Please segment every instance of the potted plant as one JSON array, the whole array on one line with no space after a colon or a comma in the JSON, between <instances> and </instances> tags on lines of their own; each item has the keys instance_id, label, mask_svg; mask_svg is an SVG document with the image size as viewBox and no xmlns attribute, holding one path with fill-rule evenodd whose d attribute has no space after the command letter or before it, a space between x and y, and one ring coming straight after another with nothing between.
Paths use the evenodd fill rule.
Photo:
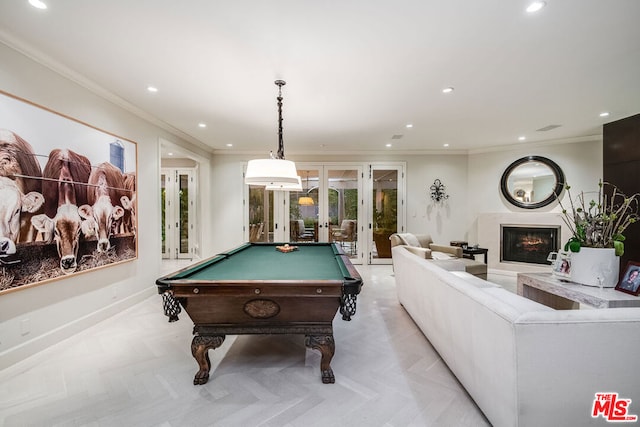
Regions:
<instances>
[{"instance_id":1,"label":"potted plant","mask_svg":"<svg viewBox=\"0 0 640 427\"><path fill-rule=\"evenodd\" d=\"M624 233L628 226L638 221L638 215L639 205L638 200L639 194L635 194L629 197L624 194L614 185L600 181L597 193L591 193L596 197L588 200L588 193L582 192L573 200L569 185L565 185L570 206L570 210L566 208L558 196L559 203L562 209L562 217L572 234L565 245L564 250L571 254L571 281L593 286L614 287L617 282L619 269L619 258L624 252Z\"/></svg>"},{"instance_id":2,"label":"potted plant","mask_svg":"<svg viewBox=\"0 0 640 427\"><path fill-rule=\"evenodd\" d=\"M374 226L373 237L376 247L378 258L391 258L391 243L389 239L391 235L397 231L397 221L395 215L386 215L381 211L377 211L374 207L374 219L375 217Z\"/></svg>"}]
</instances>

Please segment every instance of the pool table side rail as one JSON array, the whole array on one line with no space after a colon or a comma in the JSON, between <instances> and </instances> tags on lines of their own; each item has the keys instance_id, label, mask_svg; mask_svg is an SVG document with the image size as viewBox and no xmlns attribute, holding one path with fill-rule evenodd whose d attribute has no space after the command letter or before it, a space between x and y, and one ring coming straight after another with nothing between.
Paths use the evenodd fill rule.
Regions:
<instances>
[{"instance_id":1,"label":"pool table side rail","mask_svg":"<svg viewBox=\"0 0 640 427\"><path fill-rule=\"evenodd\" d=\"M292 291L298 291L303 294L314 293L325 293L332 289L338 291L342 291L346 283L341 280L324 281L314 280L298 281L294 280L280 281L269 280L257 281L238 281L230 280L220 281L216 283L204 283L200 281L187 279L171 283L171 290L175 296L188 296L199 293L202 294L217 294L222 295L227 292L235 292L259 295L268 292L271 294L291 294Z\"/></svg>"},{"instance_id":2,"label":"pool table side rail","mask_svg":"<svg viewBox=\"0 0 640 427\"><path fill-rule=\"evenodd\" d=\"M346 293L353 294L359 294L363 282L359 273L356 269L351 262L349 258L346 254L342 253L341 255L337 255L340 257L341 261L339 264L341 270L343 274L343 285Z\"/></svg>"},{"instance_id":3,"label":"pool table side rail","mask_svg":"<svg viewBox=\"0 0 640 427\"><path fill-rule=\"evenodd\" d=\"M208 268L211 263L220 261L252 245L250 243L246 243L240 246L212 256L194 264L185 267L177 271L164 276L156 280L156 284L158 287L158 293L161 294L170 289L172 283L178 283L178 280L182 278L193 274L203 269Z\"/></svg>"},{"instance_id":4,"label":"pool table side rail","mask_svg":"<svg viewBox=\"0 0 640 427\"><path fill-rule=\"evenodd\" d=\"M209 267L211 263L218 262L252 246L276 246L283 243L269 243L255 242L253 243L246 243L237 247L215 255L192 265L187 266L177 271L162 277L156 280L156 284L158 288L158 294L162 294L177 286L192 286L196 284L200 286L208 286L199 280L193 280L185 278L201 270ZM338 265L343 276L341 283L345 293L354 294L359 294L362 285L362 281L360 276L348 257L339 245L331 243L335 258L339 259ZM285 285L289 282L296 285L307 285L311 286L320 285L327 285L333 282L325 280L321 283L314 280L282 280L272 281L266 280L262 281L224 280L218 280L214 284L230 284L252 286L259 284L267 285L272 284L281 284ZM296 243L297 246L310 246L317 245L317 243L308 243Z\"/></svg>"}]
</instances>

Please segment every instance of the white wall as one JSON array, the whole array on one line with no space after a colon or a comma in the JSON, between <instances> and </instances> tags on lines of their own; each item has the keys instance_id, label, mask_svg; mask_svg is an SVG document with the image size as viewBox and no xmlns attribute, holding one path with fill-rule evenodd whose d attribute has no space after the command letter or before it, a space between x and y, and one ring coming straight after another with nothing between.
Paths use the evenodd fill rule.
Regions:
<instances>
[{"instance_id":1,"label":"white wall","mask_svg":"<svg viewBox=\"0 0 640 427\"><path fill-rule=\"evenodd\" d=\"M288 155L287 159L303 162L347 162L362 163L388 161L404 161L407 165L406 173L407 187L406 207L407 217L406 231L416 233L430 233L436 242L447 243L453 240L465 240L472 244L478 243L477 219L480 213L513 212L524 212L528 213L558 211L557 204L531 211L512 206L502 198L500 191L500 181L503 171L514 161L527 155L538 155L552 159L562 168L569 183L576 189L593 189L602 175L602 141L598 138L581 142L550 144L525 145L469 154L371 155ZM241 175L243 164L252 156L218 155L213 158L212 202L215 215L211 215L214 240L212 245L214 251L223 251L243 242L243 210L242 201L244 188ZM445 202L438 204L431 201L429 188L437 177L444 184L450 197Z\"/></svg>"},{"instance_id":2,"label":"white wall","mask_svg":"<svg viewBox=\"0 0 640 427\"><path fill-rule=\"evenodd\" d=\"M404 161L407 165L407 195L406 200L407 222L406 230L415 233L431 233L435 241L448 242L466 237L466 232L460 225L466 223L467 195L467 155L414 155L410 156L388 155L364 155L350 156L321 155L303 156L288 155L287 159L300 162L348 162L366 164L370 162L391 162ZM242 202L244 186L241 174L244 163L252 157L229 155L214 156L212 167L212 188L213 206L211 215L214 240L214 251L217 252L234 247L245 240L242 231L244 210ZM437 177L446 185L450 197L445 203L436 204L431 201L429 188Z\"/></svg>"},{"instance_id":3,"label":"white wall","mask_svg":"<svg viewBox=\"0 0 640 427\"><path fill-rule=\"evenodd\" d=\"M467 155L413 155L407 161L407 231L421 234L425 233L430 234L434 242L441 244L448 244L453 240L464 240L468 238L466 228L460 226L466 223L468 194L467 181ZM446 188L446 194L450 196L446 201L439 203L432 201L430 188L435 179L439 179Z\"/></svg>"},{"instance_id":4,"label":"white wall","mask_svg":"<svg viewBox=\"0 0 640 427\"><path fill-rule=\"evenodd\" d=\"M159 137L185 145L189 144L122 109L10 48L0 42L0 88L9 93L138 143L138 236L138 260L76 275L64 279L6 293L0 294L0 369L16 362L134 304L144 298L156 292L155 280L159 275L160 257L159 167ZM157 309L161 309L160 298Z\"/></svg>"},{"instance_id":5,"label":"white wall","mask_svg":"<svg viewBox=\"0 0 640 427\"><path fill-rule=\"evenodd\" d=\"M237 246L245 241L243 229L244 213L243 199L244 195L243 166L249 159L243 156L227 155L221 156L214 156L212 163L212 172L211 187L212 203L211 210L202 221L208 222L212 230L210 236L205 236L205 240L209 238L211 250L210 254L204 253L204 258Z\"/></svg>"},{"instance_id":6,"label":"white wall","mask_svg":"<svg viewBox=\"0 0 640 427\"><path fill-rule=\"evenodd\" d=\"M503 172L513 161L529 155L537 155L549 158L558 164L563 171L566 179L573 189L586 191L597 189L597 184L602 175L602 141L600 137L582 142L555 144L519 145L510 149L473 153L468 156L468 177L467 181L468 197L466 227L469 233L469 243L478 243L482 246L483 242L478 242L477 221L478 215L482 213L511 212L560 212L557 203L533 211L516 207L508 203L502 196L500 190L500 182Z\"/></svg>"}]
</instances>

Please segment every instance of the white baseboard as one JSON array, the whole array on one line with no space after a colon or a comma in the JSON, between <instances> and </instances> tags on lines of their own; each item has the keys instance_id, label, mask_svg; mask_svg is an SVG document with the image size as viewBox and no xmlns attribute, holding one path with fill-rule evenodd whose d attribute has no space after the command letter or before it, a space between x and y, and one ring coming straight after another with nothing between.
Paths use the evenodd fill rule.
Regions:
<instances>
[{"instance_id":1,"label":"white baseboard","mask_svg":"<svg viewBox=\"0 0 640 427\"><path fill-rule=\"evenodd\" d=\"M0 354L0 369L4 369L23 362L29 366L37 362L39 352L57 344L64 340L71 339L76 335L94 325L115 315L135 305L157 293L157 287L154 285L128 297L119 300L101 309L48 332L33 339L11 348Z\"/></svg>"}]
</instances>

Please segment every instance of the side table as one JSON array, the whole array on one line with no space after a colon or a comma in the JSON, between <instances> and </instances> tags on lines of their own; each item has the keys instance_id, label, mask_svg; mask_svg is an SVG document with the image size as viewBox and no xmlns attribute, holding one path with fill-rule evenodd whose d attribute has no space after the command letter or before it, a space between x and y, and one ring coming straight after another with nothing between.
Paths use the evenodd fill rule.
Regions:
<instances>
[{"instance_id":1,"label":"side table","mask_svg":"<svg viewBox=\"0 0 640 427\"><path fill-rule=\"evenodd\" d=\"M476 248L470 247L464 248L463 246L463 255L465 258L474 259L475 255L482 254L484 255L484 263L487 264L488 258L488 248Z\"/></svg>"}]
</instances>

